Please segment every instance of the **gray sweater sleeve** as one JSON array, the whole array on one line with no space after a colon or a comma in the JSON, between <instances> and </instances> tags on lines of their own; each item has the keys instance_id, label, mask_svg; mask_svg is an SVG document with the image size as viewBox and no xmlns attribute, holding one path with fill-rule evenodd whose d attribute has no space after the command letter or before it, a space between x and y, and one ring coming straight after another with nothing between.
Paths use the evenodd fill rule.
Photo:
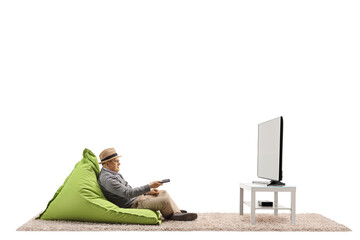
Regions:
<instances>
[{"instance_id":1,"label":"gray sweater sleeve","mask_svg":"<svg viewBox=\"0 0 360 240\"><path fill-rule=\"evenodd\" d=\"M110 177L106 179L107 180L103 183L103 187L108 191L118 196L125 198L131 198L139 196L148 192L151 190L149 184L138 187L133 188L130 186L126 186L116 179L116 177Z\"/></svg>"}]
</instances>

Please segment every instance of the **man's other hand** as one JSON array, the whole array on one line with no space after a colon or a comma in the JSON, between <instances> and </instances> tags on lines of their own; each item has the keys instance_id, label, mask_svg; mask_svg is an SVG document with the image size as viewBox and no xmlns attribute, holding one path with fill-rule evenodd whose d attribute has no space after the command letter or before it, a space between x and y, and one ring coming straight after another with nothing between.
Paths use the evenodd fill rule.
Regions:
<instances>
[{"instance_id":1,"label":"man's other hand","mask_svg":"<svg viewBox=\"0 0 360 240\"><path fill-rule=\"evenodd\" d=\"M149 186L151 187L149 188L157 188L162 185L162 182L160 181L153 181L155 182L151 182Z\"/></svg>"},{"instance_id":2,"label":"man's other hand","mask_svg":"<svg viewBox=\"0 0 360 240\"><path fill-rule=\"evenodd\" d=\"M151 195L158 196L160 192L159 191L158 189L154 188L155 189L150 189L152 190L147 193L149 195Z\"/></svg>"}]
</instances>

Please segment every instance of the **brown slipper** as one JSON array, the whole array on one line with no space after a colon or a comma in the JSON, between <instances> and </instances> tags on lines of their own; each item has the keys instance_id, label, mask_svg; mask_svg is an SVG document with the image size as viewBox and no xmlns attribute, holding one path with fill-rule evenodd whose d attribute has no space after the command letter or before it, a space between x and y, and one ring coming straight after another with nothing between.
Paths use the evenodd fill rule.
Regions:
<instances>
[{"instance_id":1,"label":"brown slipper","mask_svg":"<svg viewBox=\"0 0 360 240\"><path fill-rule=\"evenodd\" d=\"M180 221L191 221L196 219L197 218L197 214L195 213L174 213L169 219L169 220Z\"/></svg>"}]
</instances>

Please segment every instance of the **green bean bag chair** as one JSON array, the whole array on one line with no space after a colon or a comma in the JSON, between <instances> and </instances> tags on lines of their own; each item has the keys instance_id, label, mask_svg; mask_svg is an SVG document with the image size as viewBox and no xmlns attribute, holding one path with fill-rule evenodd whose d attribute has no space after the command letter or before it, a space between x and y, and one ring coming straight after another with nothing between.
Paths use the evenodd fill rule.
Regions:
<instances>
[{"instance_id":1,"label":"green bean bag chair","mask_svg":"<svg viewBox=\"0 0 360 240\"><path fill-rule=\"evenodd\" d=\"M83 152L83 159L76 164L75 167L71 173L66 179L62 186L58 189L54 196L49 202L44 212L40 214L39 219L50 220L69 220L95 222L114 223L139 224L161 224L161 219L160 212L147 209L142 209L120 208L106 199L103 194L98 184L97 179L100 171L97 158L90 150L86 149Z\"/></svg>"}]
</instances>

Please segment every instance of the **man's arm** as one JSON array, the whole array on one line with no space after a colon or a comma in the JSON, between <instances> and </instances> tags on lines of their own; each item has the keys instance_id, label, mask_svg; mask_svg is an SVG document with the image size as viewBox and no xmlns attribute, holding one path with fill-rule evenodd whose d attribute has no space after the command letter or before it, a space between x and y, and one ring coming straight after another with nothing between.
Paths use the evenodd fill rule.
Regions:
<instances>
[{"instance_id":1,"label":"man's arm","mask_svg":"<svg viewBox=\"0 0 360 240\"><path fill-rule=\"evenodd\" d=\"M131 198L139 196L148 192L151 190L149 184L143 186L132 188L123 184L118 180L114 177L109 177L111 178L107 178L103 185L104 188L108 191L118 196L125 198Z\"/></svg>"}]
</instances>

